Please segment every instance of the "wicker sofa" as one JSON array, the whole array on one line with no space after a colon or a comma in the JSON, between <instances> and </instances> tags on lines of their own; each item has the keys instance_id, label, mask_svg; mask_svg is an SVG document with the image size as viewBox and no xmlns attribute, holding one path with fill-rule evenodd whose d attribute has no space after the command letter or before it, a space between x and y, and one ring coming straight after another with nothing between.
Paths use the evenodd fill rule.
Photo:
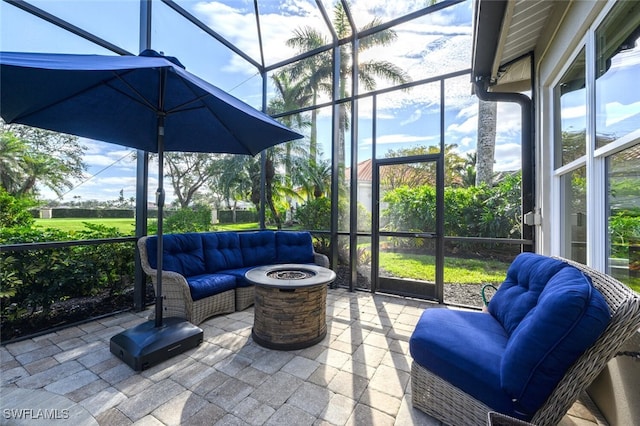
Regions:
<instances>
[{"instance_id":1,"label":"wicker sofa","mask_svg":"<svg viewBox=\"0 0 640 426\"><path fill-rule=\"evenodd\" d=\"M311 235L307 232L271 231L258 231L256 232L217 232L168 234L163 236L163 254L162 291L164 296L163 309L163 316L184 318L197 325L207 318L216 315L246 309L254 303L254 286L247 282L244 276L249 269L262 265L286 263L314 263L321 266L330 267L327 256L314 252ZM157 264L157 236L139 238L138 243L142 267L145 273L151 277L156 292Z\"/></svg>"},{"instance_id":2,"label":"wicker sofa","mask_svg":"<svg viewBox=\"0 0 640 426\"><path fill-rule=\"evenodd\" d=\"M615 279L581 264L559 258L552 258L524 252L518 256L510 266L505 280L488 304L489 313L446 309L427 309L422 315L410 340L410 351L413 358L411 378L413 406L449 425L474 425L486 424L488 413L496 411L512 418L530 422L539 426L556 425L571 406L640 326L640 296Z\"/></svg>"}]
</instances>

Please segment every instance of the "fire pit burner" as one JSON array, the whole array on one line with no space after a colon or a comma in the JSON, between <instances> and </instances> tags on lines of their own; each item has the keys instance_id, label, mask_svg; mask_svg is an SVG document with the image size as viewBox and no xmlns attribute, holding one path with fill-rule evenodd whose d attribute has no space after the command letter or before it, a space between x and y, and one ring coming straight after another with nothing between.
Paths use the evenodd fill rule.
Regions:
<instances>
[{"instance_id":1,"label":"fire pit burner","mask_svg":"<svg viewBox=\"0 0 640 426\"><path fill-rule=\"evenodd\" d=\"M309 278L315 276L315 273L310 271L300 270L279 270L273 271L267 273L268 277L277 279L282 280L297 280Z\"/></svg>"}]
</instances>

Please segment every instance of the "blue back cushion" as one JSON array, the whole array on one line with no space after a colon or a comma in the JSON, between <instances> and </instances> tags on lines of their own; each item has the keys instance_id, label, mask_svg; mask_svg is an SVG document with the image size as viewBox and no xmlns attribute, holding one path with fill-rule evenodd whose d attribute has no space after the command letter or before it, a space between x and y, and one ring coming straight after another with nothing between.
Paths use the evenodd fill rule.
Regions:
<instances>
[{"instance_id":1,"label":"blue back cushion","mask_svg":"<svg viewBox=\"0 0 640 426\"><path fill-rule=\"evenodd\" d=\"M261 231L257 232L240 233L239 236L244 264L243 266L267 265L275 263L276 258L275 235L275 231Z\"/></svg>"},{"instance_id":2,"label":"blue back cushion","mask_svg":"<svg viewBox=\"0 0 640 426\"><path fill-rule=\"evenodd\" d=\"M243 266L242 256L238 234L234 232L211 232L202 234L203 247L207 273L214 273L221 270L238 268Z\"/></svg>"},{"instance_id":3,"label":"blue back cushion","mask_svg":"<svg viewBox=\"0 0 640 426\"><path fill-rule=\"evenodd\" d=\"M163 236L163 270L177 272L187 277L201 274L205 272L205 264L202 241L199 233L186 233L184 234L167 234ZM149 237L146 241L149 263L152 268L157 269L157 237Z\"/></svg>"},{"instance_id":4,"label":"blue back cushion","mask_svg":"<svg viewBox=\"0 0 640 426\"><path fill-rule=\"evenodd\" d=\"M559 260L532 253L521 253L514 260L508 269L506 278L489 302L489 311L502 325L510 336L522 320L538 302L540 294L551 277L564 268L569 267L566 263Z\"/></svg>"},{"instance_id":5,"label":"blue back cushion","mask_svg":"<svg viewBox=\"0 0 640 426\"><path fill-rule=\"evenodd\" d=\"M278 263L314 263L314 252L311 234L307 232L298 232L278 231L276 234L276 250L277 254L276 261Z\"/></svg>"},{"instance_id":6,"label":"blue back cushion","mask_svg":"<svg viewBox=\"0 0 640 426\"><path fill-rule=\"evenodd\" d=\"M566 371L587 348L591 346L607 326L610 316L608 305L599 291L593 287L589 278L576 268L569 266L557 272L548 282L542 291L536 305L522 320L510 336L501 362L501 386L516 402L518 409L525 413L534 414L548 397Z\"/></svg>"}]
</instances>

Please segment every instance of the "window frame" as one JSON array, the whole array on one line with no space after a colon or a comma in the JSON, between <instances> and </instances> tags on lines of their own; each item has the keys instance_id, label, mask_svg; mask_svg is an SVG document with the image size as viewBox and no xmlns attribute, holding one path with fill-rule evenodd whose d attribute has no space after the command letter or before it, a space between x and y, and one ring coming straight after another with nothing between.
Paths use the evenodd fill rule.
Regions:
<instances>
[{"instance_id":1,"label":"window frame","mask_svg":"<svg viewBox=\"0 0 640 426\"><path fill-rule=\"evenodd\" d=\"M609 215L608 211L609 203L607 173L607 159L615 154L640 143L640 128L602 147L596 149L596 93L595 87L596 65L596 31L615 6L617 2L609 2L589 26L585 34L575 45L567 55L564 63L544 91L550 101L550 125L546 133L550 138L551 151L549 157L550 193L542 196L551 203L550 238L550 251L552 255L567 256L563 215L566 204L565 193L562 180L566 176L580 167L586 167L586 216L586 242L587 264L595 269L606 272L609 268L608 256L610 251L608 227ZM579 55L584 48L586 65L585 69L586 107L586 133L585 137L586 149L585 155L559 167L555 166L558 153L556 147L557 132L560 126L559 105L556 98L556 89L561 79Z\"/></svg>"}]
</instances>

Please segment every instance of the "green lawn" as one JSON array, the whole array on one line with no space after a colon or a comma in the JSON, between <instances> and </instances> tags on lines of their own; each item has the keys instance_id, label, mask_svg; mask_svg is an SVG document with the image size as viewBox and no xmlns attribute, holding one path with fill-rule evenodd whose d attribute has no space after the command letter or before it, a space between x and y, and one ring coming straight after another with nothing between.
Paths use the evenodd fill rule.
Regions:
<instances>
[{"instance_id":1,"label":"green lawn","mask_svg":"<svg viewBox=\"0 0 640 426\"><path fill-rule=\"evenodd\" d=\"M447 257L445 261L444 277L445 282L467 284L494 283L501 283L505 278L509 263L486 260L455 258ZM401 253L380 252L380 267L394 276L415 279L435 281L435 260L434 256Z\"/></svg>"},{"instance_id":2,"label":"green lawn","mask_svg":"<svg viewBox=\"0 0 640 426\"><path fill-rule=\"evenodd\" d=\"M42 219L37 218L35 221L36 225L43 228L53 228L62 230L68 232L75 232L84 229L84 222L88 223L102 225L109 227L117 228L121 232L125 234L134 235L135 227L135 220L127 218L126 219L114 218L64 218Z\"/></svg>"},{"instance_id":3,"label":"green lawn","mask_svg":"<svg viewBox=\"0 0 640 426\"><path fill-rule=\"evenodd\" d=\"M44 228L54 228L69 232L81 231L84 227L84 223L99 224L104 226L117 228L121 232L133 235L135 230L135 219L89 218L54 218L52 219L35 219L37 226ZM221 231L232 231L259 230L259 222L253 222L251 223L227 224L219 224L214 226L212 230ZM155 219L149 219L149 223L155 222Z\"/></svg>"},{"instance_id":4,"label":"green lawn","mask_svg":"<svg viewBox=\"0 0 640 426\"><path fill-rule=\"evenodd\" d=\"M236 231L255 230L259 230L259 222L252 222L250 223L224 224L218 224L214 226L215 230L220 231Z\"/></svg>"}]
</instances>

